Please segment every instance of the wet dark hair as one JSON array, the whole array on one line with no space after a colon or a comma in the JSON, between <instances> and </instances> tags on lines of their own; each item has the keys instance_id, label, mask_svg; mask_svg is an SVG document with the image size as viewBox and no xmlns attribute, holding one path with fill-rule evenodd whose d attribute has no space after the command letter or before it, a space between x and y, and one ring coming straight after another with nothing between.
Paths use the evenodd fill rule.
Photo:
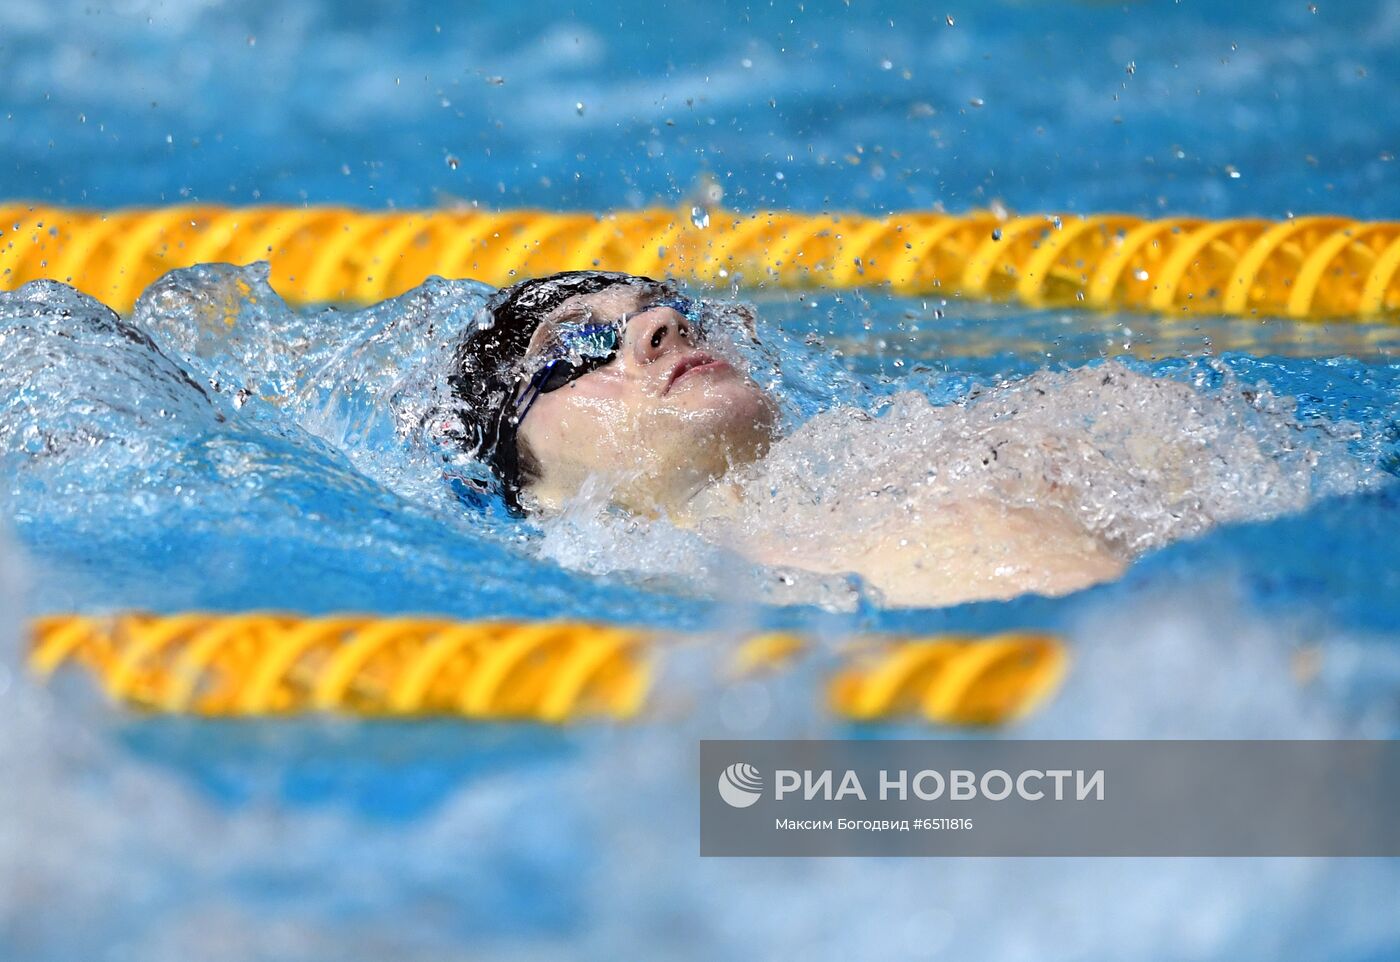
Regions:
<instances>
[{"instance_id":1,"label":"wet dark hair","mask_svg":"<svg viewBox=\"0 0 1400 962\"><path fill-rule=\"evenodd\" d=\"M456 347L452 373L448 379L457 400L463 433L458 442L488 466L499 483L508 509L515 515L524 514L518 499L522 485L538 477L538 465L528 449L522 449L517 440L517 424L509 407L519 388L519 365L534 333L545 316L571 297L595 293L617 285L640 284L664 286L649 277L602 271L567 271L543 277L526 279L499 290L485 305L483 322L469 328Z\"/></svg>"}]
</instances>

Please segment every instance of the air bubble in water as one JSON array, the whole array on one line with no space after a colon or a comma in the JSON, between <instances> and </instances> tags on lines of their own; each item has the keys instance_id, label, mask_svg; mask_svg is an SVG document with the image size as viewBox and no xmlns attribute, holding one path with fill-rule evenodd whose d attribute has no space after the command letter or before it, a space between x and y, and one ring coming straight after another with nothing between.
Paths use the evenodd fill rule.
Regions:
<instances>
[{"instance_id":1,"label":"air bubble in water","mask_svg":"<svg viewBox=\"0 0 1400 962\"><path fill-rule=\"evenodd\" d=\"M1002 237L1002 232L1000 228L994 228L991 234L992 239L995 241L1000 241Z\"/></svg>"},{"instance_id":2,"label":"air bubble in water","mask_svg":"<svg viewBox=\"0 0 1400 962\"><path fill-rule=\"evenodd\" d=\"M446 164L450 169L455 171L459 168L460 164L459 158L452 154L448 154L445 159Z\"/></svg>"},{"instance_id":3,"label":"air bubble in water","mask_svg":"<svg viewBox=\"0 0 1400 962\"><path fill-rule=\"evenodd\" d=\"M695 228L703 230L708 228L710 221L709 210L705 207L696 205L691 207L691 222Z\"/></svg>"},{"instance_id":4,"label":"air bubble in water","mask_svg":"<svg viewBox=\"0 0 1400 962\"><path fill-rule=\"evenodd\" d=\"M575 105L575 109L578 116L583 116L585 112L585 105L583 101L578 101Z\"/></svg>"}]
</instances>

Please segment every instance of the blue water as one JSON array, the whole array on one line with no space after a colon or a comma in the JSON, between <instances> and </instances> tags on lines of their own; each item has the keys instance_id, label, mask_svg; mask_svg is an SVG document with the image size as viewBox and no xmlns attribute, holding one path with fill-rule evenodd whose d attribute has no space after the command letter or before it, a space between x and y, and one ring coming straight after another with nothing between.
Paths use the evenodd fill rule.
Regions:
<instances>
[{"instance_id":1,"label":"blue water","mask_svg":"<svg viewBox=\"0 0 1400 962\"><path fill-rule=\"evenodd\" d=\"M1146 552L1119 582L1067 597L895 611L847 586L721 603L707 587L708 554L677 554L667 532L537 530L455 500L429 445L402 425L430 399L443 339L467 321L485 289L457 279L367 310L293 314L269 292L233 298L229 268L174 277L128 320L57 286L0 295L0 643L0 768L0 957L22 959L844 958L1389 959L1400 942L1392 901L1400 871L1391 861L703 861L697 858L694 755L698 738L843 735L820 711L818 670L730 687L715 664L741 629L782 624L834 639L854 630L1053 628L1071 639L1076 663L1062 695L1011 735L1033 737L1393 737L1400 732L1400 488L1400 327L1044 312L860 292L798 296L752 289L791 428L844 405L880 412L907 389L947 406L1040 372L1112 365L1198 386L1206 410L1240 427L1209 449L1227 463L1256 436L1253 417L1296 439L1295 460L1240 461L1240 492L1215 491L1232 521ZM855 4L549 6L524 4L492 13L422 4L127 3L10 3L0 6L0 160L5 196L93 206L201 201L612 208L679 203L712 179L730 206L881 211L930 206L1279 215L1312 211L1395 217L1400 120L1383 106L1400 78L1400 2L1237 3L888 5L877 15ZM16 625L29 612L118 607L331 610L599 618L714 634L670 661L657 698L677 716L621 730L312 721L229 725L113 713L77 676L40 691L18 671ZM1278 514L1261 485L1271 467L1323 459L1307 505ZM199 339L198 304L237 312L231 339ZM591 542L617 564L573 563ZM1062 402L1065 433L1090 410Z\"/></svg>"},{"instance_id":2,"label":"blue water","mask_svg":"<svg viewBox=\"0 0 1400 962\"><path fill-rule=\"evenodd\" d=\"M954 211L1001 201L1014 209L1271 215L1317 211L1389 218L1396 208L1400 120L1381 105L1400 82L1400 13L1392 0L1258 2L1014 3L882 4L879 11L841 2L611 4L605 9L520 4L491 11L425 2L94 2L17 0L0 11L0 70L7 79L0 146L7 196L96 205L171 202L344 202L372 207L432 205L447 196L500 207L609 208L679 201L704 174L715 178L738 208L899 210L941 204Z\"/></svg>"}]
</instances>

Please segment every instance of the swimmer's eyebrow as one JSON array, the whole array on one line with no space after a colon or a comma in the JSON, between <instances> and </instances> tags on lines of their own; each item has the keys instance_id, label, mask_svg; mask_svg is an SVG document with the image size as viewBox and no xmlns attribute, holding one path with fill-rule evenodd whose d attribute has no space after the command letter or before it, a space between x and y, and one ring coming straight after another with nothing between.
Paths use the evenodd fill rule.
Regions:
<instances>
[{"instance_id":1,"label":"swimmer's eyebrow","mask_svg":"<svg viewBox=\"0 0 1400 962\"><path fill-rule=\"evenodd\" d=\"M539 325L531 337L526 349L527 353L535 349L549 339L560 326L589 316L590 312L587 307L573 307L566 310L561 314L544 321Z\"/></svg>"},{"instance_id":2,"label":"swimmer's eyebrow","mask_svg":"<svg viewBox=\"0 0 1400 962\"><path fill-rule=\"evenodd\" d=\"M570 322L582 319L591 315L591 309L577 306L568 309L550 319L546 323L553 326L562 323Z\"/></svg>"},{"instance_id":3,"label":"swimmer's eyebrow","mask_svg":"<svg viewBox=\"0 0 1400 962\"><path fill-rule=\"evenodd\" d=\"M546 321L542 322L531 342L535 343L537 338L547 337L561 325L593 317L593 309L588 306L573 306ZM647 298L630 313L635 313L646 310L655 305L657 298Z\"/></svg>"}]
</instances>

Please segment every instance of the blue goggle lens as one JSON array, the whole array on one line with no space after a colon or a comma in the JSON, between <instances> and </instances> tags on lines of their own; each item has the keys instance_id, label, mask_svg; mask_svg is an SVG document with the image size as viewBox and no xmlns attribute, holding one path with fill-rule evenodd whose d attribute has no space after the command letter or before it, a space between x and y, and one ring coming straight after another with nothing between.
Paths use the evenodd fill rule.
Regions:
<instances>
[{"instance_id":1,"label":"blue goggle lens","mask_svg":"<svg viewBox=\"0 0 1400 962\"><path fill-rule=\"evenodd\" d=\"M588 323L563 328L556 332L540 357L541 363L540 372L547 367L553 370L565 369L579 371L578 376L611 360L616 354L620 340L620 331L615 324Z\"/></svg>"}]
</instances>

